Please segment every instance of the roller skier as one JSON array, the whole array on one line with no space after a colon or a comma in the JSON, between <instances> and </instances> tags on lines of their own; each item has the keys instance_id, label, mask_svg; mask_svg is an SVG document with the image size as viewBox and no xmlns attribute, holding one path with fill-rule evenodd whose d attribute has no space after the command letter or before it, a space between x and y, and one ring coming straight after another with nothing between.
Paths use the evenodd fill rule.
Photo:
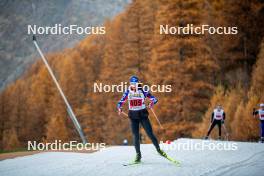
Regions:
<instances>
[{"instance_id":1,"label":"roller skier","mask_svg":"<svg viewBox=\"0 0 264 176\"><path fill-rule=\"evenodd\" d=\"M139 163L141 162L142 154L141 156L140 146L140 142L139 125L141 124L149 138L150 138L158 153L162 156L170 160L170 159L164 151L160 149L160 147L157 139L153 132L151 124L148 117L149 114L147 110L147 105L145 104L145 100L147 97L150 101L148 108L152 108L158 101L150 92L144 90L140 87L138 86L139 84L139 80L136 76L132 76L131 78L130 76L130 85L128 89L124 92L122 97L120 101L118 102L117 106L119 114L120 116L122 113L122 105L128 100L129 111L128 116L130 120L131 124L131 128L133 135L133 139L134 145L136 152L136 156L134 161L133 162L134 164Z\"/></svg>"},{"instance_id":2,"label":"roller skier","mask_svg":"<svg viewBox=\"0 0 264 176\"><path fill-rule=\"evenodd\" d=\"M254 107L253 111L253 115L255 118L257 115L260 121L260 130L261 132L260 137L260 141L258 142L264 143L264 103L261 103L260 105L260 109L256 110Z\"/></svg>"},{"instance_id":3,"label":"roller skier","mask_svg":"<svg viewBox=\"0 0 264 176\"><path fill-rule=\"evenodd\" d=\"M217 125L219 130L218 137L219 141L221 138L221 129L222 123L223 125L226 117L226 116L224 111L221 106L222 105L217 105L217 106L213 111L211 115L211 124L208 131L206 137L205 135L205 139L208 139L209 136L214 127Z\"/></svg>"}]
</instances>

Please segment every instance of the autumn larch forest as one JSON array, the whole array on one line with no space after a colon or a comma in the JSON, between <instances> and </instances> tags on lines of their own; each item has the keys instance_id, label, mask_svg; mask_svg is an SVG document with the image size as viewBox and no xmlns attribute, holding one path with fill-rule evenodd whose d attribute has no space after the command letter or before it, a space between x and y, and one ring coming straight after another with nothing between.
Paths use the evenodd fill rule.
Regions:
<instances>
[{"instance_id":1,"label":"autumn larch forest","mask_svg":"<svg viewBox=\"0 0 264 176\"><path fill-rule=\"evenodd\" d=\"M134 0L126 8L124 12L105 22L106 35L90 35L79 43L73 48L46 55L82 127L89 142L105 142L109 144L121 144L126 137L130 143L132 139L128 120L117 115L116 105L122 94L117 92L113 93L93 93L93 83L116 84L128 80L131 75L137 75L144 84L171 84L173 92L168 93L153 93L160 100L154 108L165 130L160 129L155 119L150 112L150 118L155 132L161 140L171 140L180 137L202 138L206 133L210 120L211 113L216 104L221 103L227 113L226 126L229 131L231 140L252 141L259 139L258 119L252 118L252 109L264 100L264 37L264 2L259 0L145 0ZM47 70L40 59L28 69L24 75L4 89L0 95L0 148L6 150L27 146L27 141L53 141L58 138L64 141L79 140L79 136L67 114L65 106ZM160 24L167 24L171 26L178 26L208 24L212 26L238 26L238 35L159 35ZM151 142L146 138L146 143Z\"/></svg>"}]
</instances>

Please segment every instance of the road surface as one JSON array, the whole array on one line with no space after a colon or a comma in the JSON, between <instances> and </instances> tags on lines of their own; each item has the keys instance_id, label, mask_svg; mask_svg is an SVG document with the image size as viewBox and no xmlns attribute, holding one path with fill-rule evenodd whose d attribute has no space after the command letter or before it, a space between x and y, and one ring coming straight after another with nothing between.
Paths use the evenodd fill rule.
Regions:
<instances>
[{"instance_id":1,"label":"road surface","mask_svg":"<svg viewBox=\"0 0 264 176\"><path fill-rule=\"evenodd\" d=\"M241 142L222 142L229 146L236 145L236 150L212 150L206 149L202 150L192 149L191 150L183 149L168 148L171 144L164 145L163 148L166 149L168 154L181 162L181 166L177 167L158 155L151 144L147 144L141 145L142 153L142 164L131 166L123 166L123 164L134 158L135 155L133 146L119 146L109 147L103 150L93 153L53 152L43 152L28 156L19 157L12 159L7 159L0 162L0 176L7 176L68 176L72 175L77 176L147 176L196 176L219 175L223 176L227 175L238 176L244 176L249 175L260 176L264 176L264 144ZM177 139L172 145L188 142L194 144L203 142L203 140L193 139ZM221 143L221 141L207 141L214 144Z\"/></svg>"}]
</instances>

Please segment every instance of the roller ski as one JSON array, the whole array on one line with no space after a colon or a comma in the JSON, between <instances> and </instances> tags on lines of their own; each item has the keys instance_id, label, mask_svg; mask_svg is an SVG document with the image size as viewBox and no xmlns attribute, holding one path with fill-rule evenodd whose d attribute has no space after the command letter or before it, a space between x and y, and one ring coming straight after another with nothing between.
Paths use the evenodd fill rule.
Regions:
<instances>
[{"instance_id":1,"label":"roller ski","mask_svg":"<svg viewBox=\"0 0 264 176\"><path fill-rule=\"evenodd\" d=\"M123 164L123 166L127 166L136 165L141 163L141 154L137 154L134 160L134 161L131 162L126 164Z\"/></svg>"},{"instance_id":2,"label":"roller ski","mask_svg":"<svg viewBox=\"0 0 264 176\"><path fill-rule=\"evenodd\" d=\"M158 150L157 152L163 157L165 158L177 166L180 166L180 162L174 159L169 156L162 150Z\"/></svg>"}]
</instances>

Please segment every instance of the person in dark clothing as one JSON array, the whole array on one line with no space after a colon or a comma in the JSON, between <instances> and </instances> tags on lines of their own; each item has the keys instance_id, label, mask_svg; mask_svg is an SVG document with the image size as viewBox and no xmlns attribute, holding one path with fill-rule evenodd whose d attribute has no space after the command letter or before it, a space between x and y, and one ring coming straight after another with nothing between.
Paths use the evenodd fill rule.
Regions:
<instances>
[{"instance_id":1,"label":"person in dark clothing","mask_svg":"<svg viewBox=\"0 0 264 176\"><path fill-rule=\"evenodd\" d=\"M153 132L151 124L148 118L149 113L148 112L146 108L145 101L146 97L147 98L152 102L147 107L152 108L154 104L156 104L158 101L154 96L150 94L150 92L144 90L138 86L139 82L138 78L136 76L132 76L130 79L130 84L129 89L125 91L121 99L118 103L117 106L119 114L119 116L122 112L122 106L125 102L128 99L129 111L128 115L131 123L131 127L133 135L133 139L136 152L136 155L135 162L140 162L141 160L140 142L139 125L141 124L148 136L151 140L156 149L159 154L165 157L167 156L165 152L161 150L158 141Z\"/></svg>"},{"instance_id":2,"label":"person in dark clothing","mask_svg":"<svg viewBox=\"0 0 264 176\"><path fill-rule=\"evenodd\" d=\"M254 107L253 112L253 116L256 117L258 115L260 122L260 127L261 131L260 136L261 136L260 138L260 142L263 143L264 143L264 105L262 102L260 105L260 109L258 110L257 111Z\"/></svg>"},{"instance_id":3,"label":"person in dark clothing","mask_svg":"<svg viewBox=\"0 0 264 176\"><path fill-rule=\"evenodd\" d=\"M218 139L221 139L221 127L224 122L224 121L226 117L226 115L224 111L221 106L222 105L218 105L213 111L211 117L211 124L206 136L205 139L208 139L209 136L214 127L217 125L219 130L219 135Z\"/></svg>"},{"instance_id":4,"label":"person in dark clothing","mask_svg":"<svg viewBox=\"0 0 264 176\"><path fill-rule=\"evenodd\" d=\"M134 143L136 151L136 153L137 153L141 155L140 148L140 140L139 127L140 123L146 132L148 136L151 140L156 149L156 150L160 150L159 144L157 139L153 133L153 131L150 122L148 118L148 114L147 110L144 110L143 112L142 110L142 114L139 119L133 119L134 115L131 111L129 111L129 115L131 123L131 127L134 138Z\"/></svg>"}]
</instances>

